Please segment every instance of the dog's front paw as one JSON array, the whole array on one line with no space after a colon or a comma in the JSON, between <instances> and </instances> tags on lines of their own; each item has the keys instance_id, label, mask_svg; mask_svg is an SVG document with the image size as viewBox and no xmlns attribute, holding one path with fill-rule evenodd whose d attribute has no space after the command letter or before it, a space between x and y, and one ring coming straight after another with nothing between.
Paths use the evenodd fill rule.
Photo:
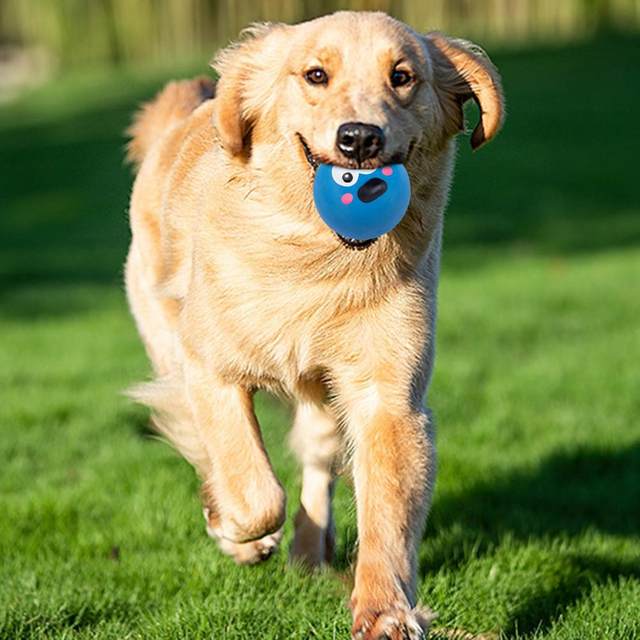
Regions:
<instances>
[{"instance_id":1,"label":"dog's front paw","mask_svg":"<svg viewBox=\"0 0 640 640\"><path fill-rule=\"evenodd\" d=\"M277 551L282 535L282 528L280 530L257 540L244 543L236 543L223 539L218 539L218 546L225 554L229 555L239 564L247 564L251 565L260 563L268 559Z\"/></svg>"},{"instance_id":2,"label":"dog's front paw","mask_svg":"<svg viewBox=\"0 0 640 640\"><path fill-rule=\"evenodd\" d=\"M205 518L207 534L212 538L216 540L221 551L227 555L231 556L237 564L257 564L266 560L272 556L277 550L283 534L283 527L273 533L252 541L241 543L237 543L223 537L218 529L211 525L209 509L205 508L203 512Z\"/></svg>"},{"instance_id":3,"label":"dog's front paw","mask_svg":"<svg viewBox=\"0 0 640 640\"><path fill-rule=\"evenodd\" d=\"M417 608L412 609L402 606L393 606L381 611L371 608L355 609L354 614L354 623L352 629L352 640L424 640L435 615L430 610Z\"/></svg>"}]
</instances>

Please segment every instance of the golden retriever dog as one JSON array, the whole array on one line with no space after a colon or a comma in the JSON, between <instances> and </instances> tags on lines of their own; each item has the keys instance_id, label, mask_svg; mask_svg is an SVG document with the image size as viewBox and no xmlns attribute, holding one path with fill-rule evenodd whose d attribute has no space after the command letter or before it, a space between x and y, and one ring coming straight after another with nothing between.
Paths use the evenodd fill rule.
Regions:
<instances>
[{"instance_id":1,"label":"golden retriever dog","mask_svg":"<svg viewBox=\"0 0 640 640\"><path fill-rule=\"evenodd\" d=\"M157 427L195 467L203 482L202 496L207 532L239 563L264 561L278 547L285 519L285 494L269 462L251 400L257 388L286 394L296 404L291 439L302 469L301 507L296 517L291 557L313 568L331 560L334 537L331 502L336 471L347 468L353 477L359 542L351 605L354 639L423 638L431 615L416 603L416 555L433 489L436 465L432 416L424 401L433 368L438 275L444 211L452 177L456 135L464 128L463 105L472 98L479 106L480 120L470 138L473 149L495 137L505 113L499 75L480 47L437 33L421 34L382 13L340 12L297 25L267 24L249 28L239 42L221 51L214 62L218 83L203 78L171 83L139 113L131 128L130 157L138 167L130 208L132 239L126 267L126 286L131 309L155 372L155 381L137 388L136 397L152 407ZM339 237L318 217L312 194L315 169L322 162L355 172L403 162L411 176L412 196L407 214L393 231L367 243Z\"/></svg>"}]
</instances>

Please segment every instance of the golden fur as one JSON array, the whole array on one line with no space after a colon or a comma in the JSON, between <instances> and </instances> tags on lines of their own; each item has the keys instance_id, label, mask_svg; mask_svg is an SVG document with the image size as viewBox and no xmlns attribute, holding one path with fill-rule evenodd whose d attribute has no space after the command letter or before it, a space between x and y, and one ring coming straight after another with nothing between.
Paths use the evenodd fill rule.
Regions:
<instances>
[{"instance_id":1,"label":"golden fur","mask_svg":"<svg viewBox=\"0 0 640 640\"><path fill-rule=\"evenodd\" d=\"M381 13L342 12L298 25L261 25L250 29L239 43L222 51L213 63L220 76L217 87L205 79L172 83L140 112L131 129L130 158L140 167L131 199L130 219L133 237L125 270L129 302L156 374L156 381L137 388L136 397L153 407L156 425L193 464L202 478L207 531L239 562L256 562L268 556L279 543L285 515L285 495L270 465L252 405L252 393L259 387L287 394L297 404L291 442L302 464L303 488L291 555L312 567L330 560L333 544L332 489L341 454L345 451L354 479L359 535L359 547L352 604L355 638L418 638L428 626L430 616L416 608L416 550L433 487L436 463L431 415L423 404L433 365L436 298L443 217L452 174L455 136L463 127L462 105L470 98L477 101L482 115L471 139L474 148L491 139L501 126L504 112L499 76L484 53L473 45L435 33L422 35ZM301 135L316 160L353 167L335 148L336 129L353 119L382 127L387 142L383 155L361 165L369 169L399 157L406 164L412 180L412 203L400 226L364 250L348 249L318 217L312 199L313 170L305 156ZM321 65L331 78L327 86L311 86L303 73ZM413 80L409 86L393 88L388 79L395 66L409 72Z\"/></svg>"}]
</instances>

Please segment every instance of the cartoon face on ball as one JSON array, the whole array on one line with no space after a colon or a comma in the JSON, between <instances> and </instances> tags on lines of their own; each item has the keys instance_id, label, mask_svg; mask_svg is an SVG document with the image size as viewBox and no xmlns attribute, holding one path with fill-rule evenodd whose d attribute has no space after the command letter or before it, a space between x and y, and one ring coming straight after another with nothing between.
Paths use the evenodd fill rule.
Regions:
<instances>
[{"instance_id":1,"label":"cartoon face on ball","mask_svg":"<svg viewBox=\"0 0 640 640\"><path fill-rule=\"evenodd\" d=\"M400 221L408 208L410 197L410 184L407 172L402 164L394 164L371 170L357 170L322 164L317 169L314 185L314 197L317 210L325 223L343 238L361 241L371 240L391 231Z\"/></svg>"}]
</instances>

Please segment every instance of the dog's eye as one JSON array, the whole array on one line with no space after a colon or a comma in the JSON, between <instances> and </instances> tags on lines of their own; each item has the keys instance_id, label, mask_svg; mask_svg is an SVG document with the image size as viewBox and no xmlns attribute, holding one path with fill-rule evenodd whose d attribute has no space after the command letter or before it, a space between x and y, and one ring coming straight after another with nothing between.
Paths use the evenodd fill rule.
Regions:
<instances>
[{"instance_id":1,"label":"dog's eye","mask_svg":"<svg viewBox=\"0 0 640 640\"><path fill-rule=\"evenodd\" d=\"M318 85L324 85L328 84L328 76L325 70L321 68L314 68L305 72L304 76L306 80L309 84Z\"/></svg>"},{"instance_id":2,"label":"dog's eye","mask_svg":"<svg viewBox=\"0 0 640 640\"><path fill-rule=\"evenodd\" d=\"M359 176L359 172L354 170L346 169L339 168L334 166L332 169L332 177L335 183L341 186L345 187L349 187L354 185L357 181Z\"/></svg>"},{"instance_id":3,"label":"dog's eye","mask_svg":"<svg viewBox=\"0 0 640 640\"><path fill-rule=\"evenodd\" d=\"M400 87L405 86L411 83L413 79L412 75L408 71L401 69L394 69L391 74L390 80L392 87L396 88Z\"/></svg>"}]
</instances>

